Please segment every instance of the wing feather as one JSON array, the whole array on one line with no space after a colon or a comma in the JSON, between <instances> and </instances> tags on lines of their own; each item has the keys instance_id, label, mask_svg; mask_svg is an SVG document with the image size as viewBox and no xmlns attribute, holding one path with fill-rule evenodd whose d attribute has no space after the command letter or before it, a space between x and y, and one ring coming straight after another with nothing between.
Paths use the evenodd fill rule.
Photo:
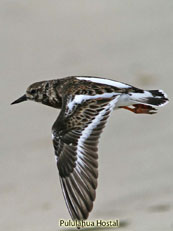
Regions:
<instances>
[{"instance_id":1,"label":"wing feather","mask_svg":"<svg viewBox=\"0 0 173 231\"><path fill-rule=\"evenodd\" d=\"M69 114L67 113L66 106L68 102L64 105L65 108L61 112L58 118L55 122L52 129L53 131L53 142L57 159L57 165L59 172L61 186L66 204L72 219L76 220L87 219L88 216L93 207L93 203L95 199L96 195L98 172L98 143L100 135L105 125L107 120L117 101L119 96L115 95L109 98L100 98L89 99L76 105L72 101Z\"/></svg>"}]
</instances>

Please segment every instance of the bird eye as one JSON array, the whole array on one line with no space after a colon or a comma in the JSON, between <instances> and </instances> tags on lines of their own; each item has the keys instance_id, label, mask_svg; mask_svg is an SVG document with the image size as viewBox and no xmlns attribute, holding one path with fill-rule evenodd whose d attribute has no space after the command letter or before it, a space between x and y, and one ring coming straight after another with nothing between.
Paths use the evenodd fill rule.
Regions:
<instances>
[{"instance_id":1,"label":"bird eye","mask_svg":"<svg viewBox=\"0 0 173 231\"><path fill-rule=\"evenodd\" d=\"M31 94L35 94L36 92L35 88L34 90L33 88L30 92Z\"/></svg>"}]
</instances>

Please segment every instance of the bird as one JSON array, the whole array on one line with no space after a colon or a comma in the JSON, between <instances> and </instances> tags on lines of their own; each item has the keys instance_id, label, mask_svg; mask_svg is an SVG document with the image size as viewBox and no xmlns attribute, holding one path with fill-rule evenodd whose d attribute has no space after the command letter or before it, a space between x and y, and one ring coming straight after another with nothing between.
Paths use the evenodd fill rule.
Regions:
<instances>
[{"instance_id":1,"label":"bird","mask_svg":"<svg viewBox=\"0 0 173 231\"><path fill-rule=\"evenodd\" d=\"M72 220L86 220L91 212L96 195L96 191L98 178L98 144L100 136L105 126L107 121L114 109L125 109L137 114L155 114L158 108L167 104L169 100L166 93L162 90L144 90L125 83L101 77L89 76L69 76L69 77L37 82L30 85L23 96L10 104L15 104L30 100L61 110L57 118L52 127L52 137L55 154L56 163L59 173L60 183L67 208Z\"/></svg>"}]
</instances>

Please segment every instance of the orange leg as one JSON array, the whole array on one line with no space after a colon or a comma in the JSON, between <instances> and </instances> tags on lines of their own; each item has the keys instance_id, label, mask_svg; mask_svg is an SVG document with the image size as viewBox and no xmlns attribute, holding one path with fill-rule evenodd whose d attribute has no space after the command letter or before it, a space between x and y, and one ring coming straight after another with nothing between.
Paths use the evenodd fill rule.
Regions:
<instances>
[{"instance_id":1,"label":"orange leg","mask_svg":"<svg viewBox=\"0 0 173 231\"><path fill-rule=\"evenodd\" d=\"M132 108L127 106L119 107L125 109L137 114L152 114L156 113L156 109L151 106L140 104L136 104L132 106L135 108Z\"/></svg>"}]
</instances>

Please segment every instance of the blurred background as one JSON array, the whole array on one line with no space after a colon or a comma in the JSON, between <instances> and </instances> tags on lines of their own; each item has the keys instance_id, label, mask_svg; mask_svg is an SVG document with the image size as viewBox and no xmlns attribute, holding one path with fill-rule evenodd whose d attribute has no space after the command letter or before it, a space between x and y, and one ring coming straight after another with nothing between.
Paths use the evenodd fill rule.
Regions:
<instances>
[{"instance_id":1,"label":"blurred background","mask_svg":"<svg viewBox=\"0 0 173 231\"><path fill-rule=\"evenodd\" d=\"M10 106L10 103L22 95L31 83L38 81L63 77L71 75L91 75L105 77L129 83L138 87L148 89L164 89L171 100L172 96L173 70L173 0L147 0L143 1L135 0L85 0L57 1L33 0L28 1L20 0L0 0L0 92L1 96L0 119L0 149L0 224L1 230L12 231L35 231L62 230L58 226L59 218L70 219L60 188L58 173L54 159L54 152L51 139L51 127L58 115L59 111L55 109L31 102ZM172 120L173 116L172 101L155 115L136 115L125 110L120 110L113 113L101 138L99 148L99 183L94 208L88 219L112 219L119 218L122 225L120 230L146 231L173 231L173 125Z\"/></svg>"}]
</instances>

